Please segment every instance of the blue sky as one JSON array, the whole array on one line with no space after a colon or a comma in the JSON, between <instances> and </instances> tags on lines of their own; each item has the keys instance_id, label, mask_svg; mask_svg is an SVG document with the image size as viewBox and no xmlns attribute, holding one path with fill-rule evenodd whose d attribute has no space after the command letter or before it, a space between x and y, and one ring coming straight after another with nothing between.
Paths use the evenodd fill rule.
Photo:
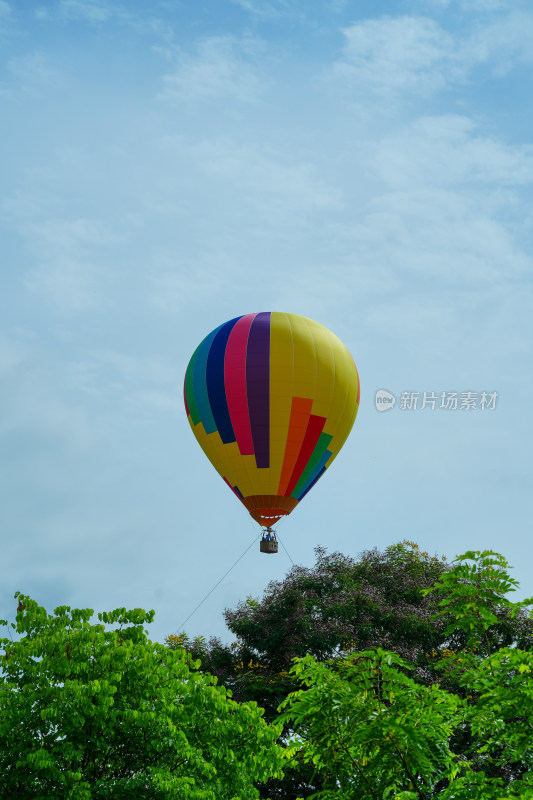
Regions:
<instances>
[{"instance_id":1,"label":"blue sky","mask_svg":"<svg viewBox=\"0 0 533 800\"><path fill-rule=\"evenodd\" d=\"M2 182L0 189L0 517L3 573L0 616L13 617L15 589L29 593L49 608L65 603L103 609L126 605L156 608L155 639L174 631L251 541L256 527L199 451L185 417L180 390L186 365L199 340L223 321L251 311L278 310L304 314L331 328L349 347L361 373L361 408L352 434L334 465L279 531L294 561L310 566L317 543L352 555L407 538L448 558L467 549L493 548L507 555L525 594L531 594L532 290L532 121L533 11L528 1L432 0L375 3L344 0L220 0L200 3L79 0L16 3L0 0ZM290 564L285 554L263 557L255 545L186 626L191 633L226 635L221 610L283 576ZM401 393L454 392L498 392L495 410L400 409ZM394 392L398 404L385 414L375 410L375 391Z\"/></svg>"}]
</instances>

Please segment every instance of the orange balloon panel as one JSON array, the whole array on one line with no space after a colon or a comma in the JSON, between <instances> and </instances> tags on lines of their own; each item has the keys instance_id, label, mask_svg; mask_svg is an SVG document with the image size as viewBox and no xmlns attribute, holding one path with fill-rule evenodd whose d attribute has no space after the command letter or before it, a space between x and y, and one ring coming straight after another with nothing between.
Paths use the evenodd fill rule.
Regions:
<instances>
[{"instance_id":1,"label":"orange balloon panel","mask_svg":"<svg viewBox=\"0 0 533 800\"><path fill-rule=\"evenodd\" d=\"M291 512L327 469L339 452L353 425L359 405L359 379L355 364L348 350L332 332L313 320L298 315L278 312L264 312L237 317L216 328L200 344L192 356L186 372L184 392L186 410L191 427L200 445L215 468L259 524L269 526Z\"/></svg>"}]
</instances>

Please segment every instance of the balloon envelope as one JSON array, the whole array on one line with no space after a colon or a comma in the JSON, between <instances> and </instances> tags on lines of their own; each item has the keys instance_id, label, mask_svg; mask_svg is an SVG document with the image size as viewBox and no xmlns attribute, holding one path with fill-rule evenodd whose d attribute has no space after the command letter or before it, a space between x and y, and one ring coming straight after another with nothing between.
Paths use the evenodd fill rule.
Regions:
<instances>
[{"instance_id":1,"label":"balloon envelope","mask_svg":"<svg viewBox=\"0 0 533 800\"><path fill-rule=\"evenodd\" d=\"M275 312L263 312L236 317L213 330L196 349L186 371L184 393L187 416L197 440L214 467L259 524L270 526L292 511L328 468L342 447L353 425L359 405L360 390L357 369L348 349L331 331L313 320L294 314Z\"/></svg>"}]
</instances>

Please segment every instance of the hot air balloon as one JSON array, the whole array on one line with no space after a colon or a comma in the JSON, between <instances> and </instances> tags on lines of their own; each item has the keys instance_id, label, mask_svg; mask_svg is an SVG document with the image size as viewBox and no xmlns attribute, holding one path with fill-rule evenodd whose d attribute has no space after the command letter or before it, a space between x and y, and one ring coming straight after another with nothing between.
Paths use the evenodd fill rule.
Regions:
<instances>
[{"instance_id":1,"label":"hot air balloon","mask_svg":"<svg viewBox=\"0 0 533 800\"><path fill-rule=\"evenodd\" d=\"M326 327L306 317L283 312L264 312L242 315L222 324L205 337L191 357L185 376L184 393L186 413L196 439L219 474L259 525L266 528L261 543L262 552L277 552L276 534L272 527L282 517L290 514L330 466L349 434L358 411L360 394L358 373L353 359L344 344Z\"/></svg>"}]
</instances>

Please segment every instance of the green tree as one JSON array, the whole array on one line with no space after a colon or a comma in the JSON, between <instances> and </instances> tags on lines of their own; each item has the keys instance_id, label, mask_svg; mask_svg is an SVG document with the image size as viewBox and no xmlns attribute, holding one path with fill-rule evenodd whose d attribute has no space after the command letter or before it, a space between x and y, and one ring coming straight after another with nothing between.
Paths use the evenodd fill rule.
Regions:
<instances>
[{"instance_id":1,"label":"green tree","mask_svg":"<svg viewBox=\"0 0 533 800\"><path fill-rule=\"evenodd\" d=\"M294 658L310 654L319 660L340 657L354 649L365 649L377 646L393 650L417 665L418 678L431 681L432 650L442 644L444 624L431 618L438 606L438 599L431 595L424 596L421 591L433 586L447 566L444 560L420 551L416 544L405 542L388 547L383 553L375 549L366 551L357 559L338 553L328 554L324 548L316 548L316 563L311 569L294 565L283 581L271 581L260 600L250 597L224 613L226 623L238 641L229 646L214 638L207 642L201 638L191 639L184 634L166 639L170 647L185 645L202 663L202 668L218 676L220 681L231 690L238 701L255 700L264 707L267 719L275 720L279 704L297 685L289 672Z\"/></svg>"},{"instance_id":2,"label":"green tree","mask_svg":"<svg viewBox=\"0 0 533 800\"><path fill-rule=\"evenodd\" d=\"M428 593L441 597L438 618L446 624L445 633L452 637L465 636L464 648L455 652L448 648L436 667L454 681L428 686L410 677L415 668L395 654L378 648L349 655L345 660L323 664L309 655L297 660L291 671L302 687L285 701L283 720L290 733L290 753L298 770L303 760L321 775L321 790L315 796L324 800L383 800L505 800L512 797L533 798L533 654L530 649L492 646L499 620L495 610L505 607L510 618L520 617L531 600L513 604L505 595L517 585L508 575L506 561L500 555L487 551L465 553Z\"/></svg>"},{"instance_id":3,"label":"green tree","mask_svg":"<svg viewBox=\"0 0 533 800\"><path fill-rule=\"evenodd\" d=\"M414 542L404 542L387 547L383 552L376 549L365 551L357 559L338 553L328 554L323 547L316 550L316 564L310 568L294 566L283 580L270 583L260 600L250 597L225 613L226 622L238 641L226 646L219 640L190 639L184 634L166 640L171 647L186 646L202 663L202 668L216 675L239 702L254 700L265 709L265 719L275 721L279 704L300 685L295 673L290 671L294 658L309 654L319 661L330 659L341 660L352 651L364 651L376 647L393 652L412 665L410 675L414 681L429 687L438 681L458 692L463 691L451 670L437 671L435 667L442 655L466 649L468 640L467 632L456 626L450 629L447 618L437 616L439 602L448 591L443 583L438 590L429 592L450 569L445 560L421 550ZM513 616L508 606L495 597L491 607L496 620L483 638L480 652L504 646L527 646L533 625L523 610ZM321 787L322 773L315 773L310 766L300 763L300 769L287 774L282 781L272 780L260 789L262 797L290 800L311 795ZM468 748L468 734L464 733L462 747Z\"/></svg>"},{"instance_id":4,"label":"green tree","mask_svg":"<svg viewBox=\"0 0 533 800\"><path fill-rule=\"evenodd\" d=\"M4 650L0 670L0 794L5 798L19 796L32 800L56 797L71 799L137 798L194 800L249 799L259 796L254 784L280 774L283 754L275 743L280 730L264 722L261 710L253 703L236 704L214 678L198 671L199 665L182 649L173 650L149 640L143 625L153 620L153 612L121 609L98 615L99 623L91 624L92 610L58 607L52 615L27 596L17 594L16 641L0 639Z\"/></svg>"}]
</instances>

